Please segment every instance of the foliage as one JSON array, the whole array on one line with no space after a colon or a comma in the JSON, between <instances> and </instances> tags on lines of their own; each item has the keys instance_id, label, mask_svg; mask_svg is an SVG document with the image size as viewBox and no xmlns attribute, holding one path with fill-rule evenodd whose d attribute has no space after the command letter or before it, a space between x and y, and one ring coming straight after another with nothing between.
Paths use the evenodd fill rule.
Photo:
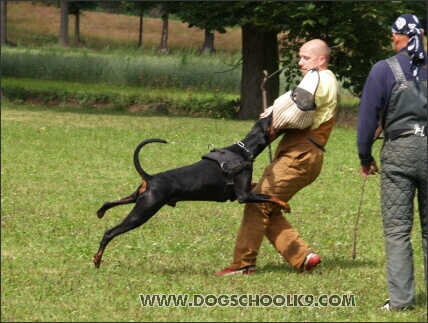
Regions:
<instances>
[{"instance_id":1,"label":"foliage","mask_svg":"<svg viewBox=\"0 0 428 323\"><path fill-rule=\"evenodd\" d=\"M223 2L213 1L190 1L180 2L180 8L178 11L178 15L183 22L189 22L188 26L189 28L196 27L210 31L210 32L217 31L222 34L226 32L226 27L233 26L236 22L233 16L233 6L229 3L226 7Z\"/></svg>"},{"instance_id":2,"label":"foliage","mask_svg":"<svg viewBox=\"0 0 428 323\"><path fill-rule=\"evenodd\" d=\"M76 15L82 12L83 11L88 11L95 10L99 7L100 1L67 1L68 3L68 9L69 15ZM55 6L56 8L60 8L60 4L59 1L50 0L47 0L43 1L32 1L33 5L48 6Z\"/></svg>"},{"instance_id":3,"label":"foliage","mask_svg":"<svg viewBox=\"0 0 428 323\"><path fill-rule=\"evenodd\" d=\"M299 3L298 10L288 11L288 18L287 22L290 26L286 28L283 38L283 53L287 67L293 59L293 54L290 58L290 53L297 53L299 48L304 41L314 38L320 38L326 41L332 48L331 68L343 82L343 87L351 90L355 95L360 96L364 83L370 69L374 63L393 54L391 46L390 28L395 18L404 12L416 13L420 17L424 17L426 13L426 1L401 2L397 1L390 2L378 1L317 1ZM291 73L287 75L287 80L292 81Z\"/></svg>"},{"instance_id":4,"label":"foliage","mask_svg":"<svg viewBox=\"0 0 428 323\"><path fill-rule=\"evenodd\" d=\"M2 84L2 95L12 101L23 102L31 102L53 106L68 106L93 108L107 110L125 111L130 110L136 113L146 115L155 115L164 114L179 116L192 116L225 119L235 119L239 106L239 100L233 95L197 92L190 92L174 91L170 89L167 93L163 90L157 91L133 87L117 86L98 84L94 87L89 84L63 82L43 81L30 79L4 78Z\"/></svg>"},{"instance_id":5,"label":"foliage","mask_svg":"<svg viewBox=\"0 0 428 323\"><path fill-rule=\"evenodd\" d=\"M323 258L323 262L312 275L298 275L277 253L266 239L263 243L258 258L257 275L217 277L213 274L230 263L236 234L242 217L243 206L235 202L183 202L172 208L167 206L143 226L118 237L109 244L100 269L95 269L91 260L105 230L119 223L133 206L123 206L110 210L103 219L99 220L94 212L107 200L112 200L133 192L141 182L132 164L132 150L143 139L153 137L167 139L168 145L147 145L140 159L146 170L151 174L198 161L212 146L220 148L242 139L250 129L252 122L205 119L137 116L117 111L24 105L7 102L3 97L1 120L1 203L1 280L1 322L8 322L234 322L241 321L264 322L426 322L427 300L423 270L423 258L419 218L416 214L412 240L414 250L418 309L406 312L385 312L378 309L387 296L384 267L385 263L379 200L379 176L371 177L366 184L358 231L357 259L351 257L353 229L360 196L362 179L358 172L358 158L355 149L355 130L335 127L327 147L323 170L318 179L290 201L292 212L286 216L300 233ZM288 295L354 294L356 302L355 307L307 307L303 306L227 307L218 306L148 307L141 306L138 294ZM268 153L263 152L254 163L254 179L258 179L268 162Z\"/></svg>"},{"instance_id":6,"label":"foliage","mask_svg":"<svg viewBox=\"0 0 428 323\"><path fill-rule=\"evenodd\" d=\"M81 13L82 11L93 10L97 8L98 7L98 3L95 1L69 1L68 8L69 14L73 15L77 15Z\"/></svg>"},{"instance_id":7,"label":"foliage","mask_svg":"<svg viewBox=\"0 0 428 323\"><path fill-rule=\"evenodd\" d=\"M282 60L286 75L287 84L292 84L299 75L296 56L302 43L312 38L321 38L334 48L331 68L343 83L344 88L351 90L355 95L359 96L370 68L376 61L384 59L392 54L390 46L390 28L395 18L404 12L414 13L421 17L426 17L426 1L395 1L389 2L379 1L264 1L240 1L230 3L226 8L222 6L216 7L221 2L211 2L209 11L211 17L223 14L224 19L218 22L227 26L239 25L243 26L251 24L263 30L274 30L278 33L283 32L282 47ZM183 21L197 25L205 12L202 6L193 5L188 12L184 6L182 12Z\"/></svg>"},{"instance_id":8,"label":"foliage","mask_svg":"<svg viewBox=\"0 0 428 323\"><path fill-rule=\"evenodd\" d=\"M236 119L239 109L239 100L228 100L218 95L211 96L213 97L208 97L203 100L194 96L186 98L180 101L172 102L171 106L170 111L173 111L172 114L186 116L197 117L210 117L218 119Z\"/></svg>"}]
</instances>

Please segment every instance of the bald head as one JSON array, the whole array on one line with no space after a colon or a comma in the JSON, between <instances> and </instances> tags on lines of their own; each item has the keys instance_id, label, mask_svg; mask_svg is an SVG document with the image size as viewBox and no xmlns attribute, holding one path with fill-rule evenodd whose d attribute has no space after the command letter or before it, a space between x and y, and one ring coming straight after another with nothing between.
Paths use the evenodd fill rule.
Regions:
<instances>
[{"instance_id":1,"label":"bald head","mask_svg":"<svg viewBox=\"0 0 428 323\"><path fill-rule=\"evenodd\" d=\"M328 45L322 40L318 39L314 39L305 43L301 48L306 47L310 50L314 52L313 53L319 56L324 56L328 59L330 56L330 49Z\"/></svg>"},{"instance_id":2,"label":"bald head","mask_svg":"<svg viewBox=\"0 0 428 323\"><path fill-rule=\"evenodd\" d=\"M319 70L327 69L330 56L330 49L328 45L324 41L320 39L314 39L307 42L302 45L299 51L299 55L300 59L298 64L301 69L303 76L309 70L315 68Z\"/></svg>"}]
</instances>

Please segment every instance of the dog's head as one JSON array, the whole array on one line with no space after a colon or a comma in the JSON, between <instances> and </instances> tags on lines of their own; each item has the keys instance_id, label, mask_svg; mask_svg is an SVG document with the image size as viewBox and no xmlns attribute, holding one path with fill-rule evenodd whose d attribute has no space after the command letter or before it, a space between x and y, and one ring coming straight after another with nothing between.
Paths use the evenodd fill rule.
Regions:
<instances>
[{"instance_id":1,"label":"dog's head","mask_svg":"<svg viewBox=\"0 0 428 323\"><path fill-rule=\"evenodd\" d=\"M273 125L273 113L269 113L268 115L261 118L256 122L256 124L260 122L262 124L261 131L263 132L263 136L265 141L267 145L271 143L275 140L282 134L284 133L284 129L275 129Z\"/></svg>"},{"instance_id":2,"label":"dog's head","mask_svg":"<svg viewBox=\"0 0 428 323\"><path fill-rule=\"evenodd\" d=\"M278 138L278 136L284 131L276 131L273 126L273 122L272 113L269 114L258 119L255 123L250 131L244 139L241 141L245 143L245 146L249 148L255 157L269 145L273 141Z\"/></svg>"}]
</instances>

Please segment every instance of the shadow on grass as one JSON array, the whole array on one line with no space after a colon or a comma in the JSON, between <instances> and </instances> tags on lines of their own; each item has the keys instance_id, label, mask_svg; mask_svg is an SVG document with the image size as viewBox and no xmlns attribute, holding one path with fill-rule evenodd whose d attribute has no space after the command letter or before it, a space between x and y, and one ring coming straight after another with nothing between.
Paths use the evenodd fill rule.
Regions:
<instances>
[{"instance_id":1,"label":"shadow on grass","mask_svg":"<svg viewBox=\"0 0 428 323\"><path fill-rule=\"evenodd\" d=\"M170 267L152 267L146 264L148 262L142 262L140 268L142 270L152 274L170 275L173 276L178 274L176 273L185 273L188 275L194 275L213 276L218 271L222 270L227 265L221 266L211 266L208 268L202 270L198 267L191 266L190 264L180 264L182 265L175 264ZM373 266L379 266L378 262L370 260L366 260L338 259L334 260L328 259L324 259L317 269L320 268L319 273L333 271L339 268L342 269L351 269L368 267L369 268L373 268ZM262 266L257 266L257 273L275 273L288 274L297 273L297 271L290 265L286 263L277 263L271 262Z\"/></svg>"},{"instance_id":2,"label":"shadow on grass","mask_svg":"<svg viewBox=\"0 0 428 323\"><path fill-rule=\"evenodd\" d=\"M333 259L323 258L323 260L319 267L321 269L331 271L329 270L334 270L337 268L345 269L360 268L368 267L371 268L374 266L379 266L378 262L373 260L345 259ZM292 266L284 262L285 263L269 263L263 266L257 266L258 272L271 272L294 273L297 271Z\"/></svg>"}]
</instances>

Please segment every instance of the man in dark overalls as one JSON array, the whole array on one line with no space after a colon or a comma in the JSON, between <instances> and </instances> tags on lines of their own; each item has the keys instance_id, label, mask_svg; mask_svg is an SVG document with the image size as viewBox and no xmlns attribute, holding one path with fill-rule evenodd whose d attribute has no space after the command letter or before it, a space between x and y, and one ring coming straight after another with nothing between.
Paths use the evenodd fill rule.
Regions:
<instances>
[{"instance_id":1,"label":"man in dark overalls","mask_svg":"<svg viewBox=\"0 0 428 323\"><path fill-rule=\"evenodd\" d=\"M364 177L378 173L379 169L372 155L372 145L374 141L374 135L378 126L383 128L384 141L381 152L381 206L386 257L386 275L389 298L382 308L387 310L411 308L416 305L415 296L415 284L411 238L411 232L413 224L414 202L416 191L421 225L425 274L425 287L427 278L427 117L427 83L426 54L423 48L423 30L417 17L411 14L404 14L397 18L392 27L393 46L397 54L389 59L377 62L372 68L367 78L361 98L358 118L357 139L358 151L361 164L360 171Z\"/></svg>"}]
</instances>

